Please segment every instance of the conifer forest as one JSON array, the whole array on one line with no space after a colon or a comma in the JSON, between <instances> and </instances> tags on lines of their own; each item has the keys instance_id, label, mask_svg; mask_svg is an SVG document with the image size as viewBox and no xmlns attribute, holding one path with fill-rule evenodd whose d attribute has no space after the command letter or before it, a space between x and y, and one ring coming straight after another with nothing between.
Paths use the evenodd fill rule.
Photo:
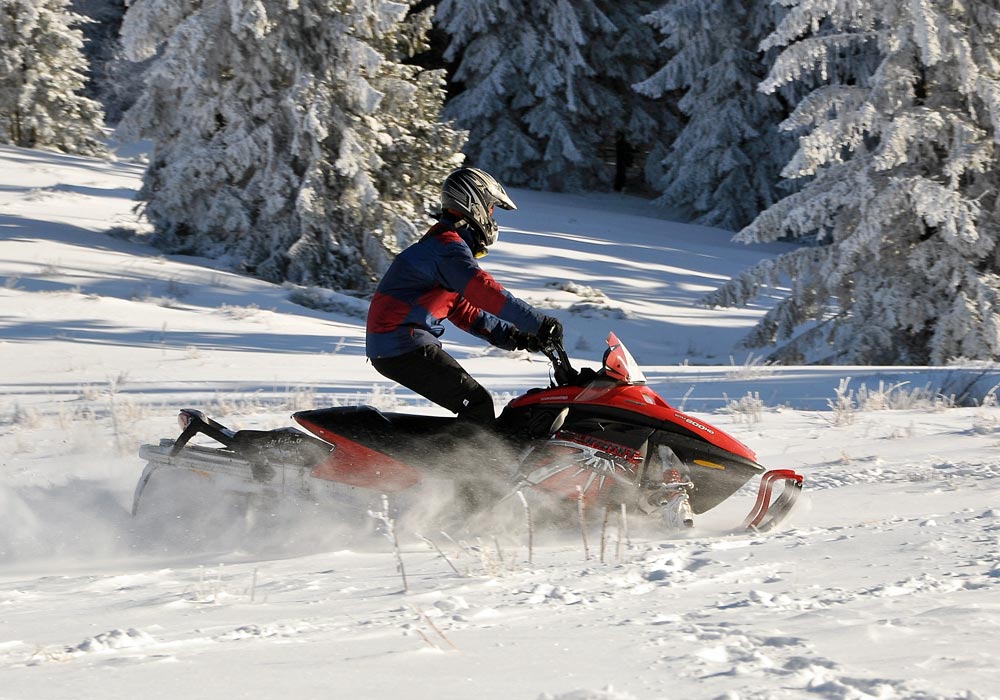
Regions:
<instances>
[{"instance_id":1,"label":"conifer forest","mask_svg":"<svg viewBox=\"0 0 1000 700\"><path fill-rule=\"evenodd\" d=\"M557 192L616 192L653 201L673 218L726 230L747 245L783 240L794 247L746 269L703 298L707 306L771 305L744 342L782 363L943 365L959 360L1000 360L1000 7L990 0L632 0L481 0L2 0L0 7L0 143L110 158L115 144L144 142L148 156L138 203L151 226L151 241L167 252L201 255L263 280L327 287L364 298L398 252L423 234L437 208L440 182L462 164L485 168L508 187Z\"/></svg>"}]
</instances>

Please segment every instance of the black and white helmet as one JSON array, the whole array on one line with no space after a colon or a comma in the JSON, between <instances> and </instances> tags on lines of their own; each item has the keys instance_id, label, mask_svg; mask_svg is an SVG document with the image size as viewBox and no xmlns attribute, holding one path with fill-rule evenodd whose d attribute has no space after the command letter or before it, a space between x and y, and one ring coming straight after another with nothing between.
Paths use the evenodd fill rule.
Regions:
<instances>
[{"instance_id":1,"label":"black and white helmet","mask_svg":"<svg viewBox=\"0 0 1000 700\"><path fill-rule=\"evenodd\" d=\"M465 167L456 170L449 174L442 185L441 202L443 210L452 210L461 213L472 227L480 236L484 249L494 244L498 237L498 226L492 215L494 205L507 210L515 210L517 207L499 182L489 174L477 168Z\"/></svg>"}]
</instances>

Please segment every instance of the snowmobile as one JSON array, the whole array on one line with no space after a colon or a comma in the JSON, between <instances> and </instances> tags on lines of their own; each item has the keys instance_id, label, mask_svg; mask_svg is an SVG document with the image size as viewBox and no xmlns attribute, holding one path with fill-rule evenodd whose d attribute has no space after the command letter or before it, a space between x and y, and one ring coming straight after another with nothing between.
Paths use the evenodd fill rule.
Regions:
<instances>
[{"instance_id":1,"label":"snowmobile","mask_svg":"<svg viewBox=\"0 0 1000 700\"><path fill-rule=\"evenodd\" d=\"M614 333L609 334L600 370L572 368L564 348L556 344L542 349L552 365L550 387L533 389L509 402L499 417L497 432L451 417L388 412L366 405L299 411L291 416L304 431L290 426L272 430L231 430L195 408L179 411L180 437L141 446L139 454L148 462L135 489L132 512L136 514L151 478L165 470L190 471L229 491L267 499L292 499L313 504L329 498L363 508L386 495L404 496L432 480L451 481L478 508L493 508L516 497L527 506L527 496L548 507L627 508L660 518L669 529L692 527L695 517L722 503L754 478L760 476L756 500L741 527L762 531L771 530L789 515L802 489L803 477L791 469L765 470L748 447L718 428L673 407L648 386L639 365Z\"/></svg>"}]
</instances>

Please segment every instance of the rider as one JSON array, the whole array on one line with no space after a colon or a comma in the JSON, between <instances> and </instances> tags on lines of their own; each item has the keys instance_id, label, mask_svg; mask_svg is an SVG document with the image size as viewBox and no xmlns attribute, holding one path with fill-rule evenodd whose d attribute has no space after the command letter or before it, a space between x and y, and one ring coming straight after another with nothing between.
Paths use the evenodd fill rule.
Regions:
<instances>
[{"instance_id":1,"label":"rider","mask_svg":"<svg viewBox=\"0 0 1000 700\"><path fill-rule=\"evenodd\" d=\"M476 262L498 238L498 227L493 215L495 205L511 211L517 208L498 181L482 170L465 166L450 173L441 187L441 212L436 223L419 240L398 255L381 280L372 299L367 320L366 353L376 371L470 421L492 427L496 420L492 396L442 348L443 318L503 349L525 349L536 351L547 344L562 341L562 326L557 319L545 315L507 291Z\"/></svg>"}]
</instances>

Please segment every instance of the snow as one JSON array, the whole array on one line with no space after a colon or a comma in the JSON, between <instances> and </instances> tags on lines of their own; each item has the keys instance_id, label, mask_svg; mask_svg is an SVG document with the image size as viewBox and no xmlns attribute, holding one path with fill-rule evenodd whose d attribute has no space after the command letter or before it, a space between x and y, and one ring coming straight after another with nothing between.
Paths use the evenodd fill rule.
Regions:
<instances>
[{"instance_id":1,"label":"snow","mask_svg":"<svg viewBox=\"0 0 1000 700\"><path fill-rule=\"evenodd\" d=\"M749 444L768 468L793 468L805 475L805 503L786 527L765 535L737 530L754 494L746 489L698 519L693 532L666 533L633 517L626 532L614 515L602 531L600 514L589 514L586 555L578 522L537 530L530 563L524 528L514 527L466 541L435 529L398 528L408 589L405 593L392 545L373 528L323 510L280 519L248 539L234 523L206 520L202 540L180 547L166 523L130 517L132 492L143 465L135 453L140 443L176 435L176 409L200 406L232 427L280 427L299 408L363 402L423 412L440 410L383 380L363 359L363 307L347 299L331 313L292 304L295 290L241 277L202 259L163 255L126 234L145 226L132 209L143 166L128 159L105 161L3 147L0 157L0 698L340 697L613 700L668 698L999 698L1000 674L995 663L1000 622L1000 413L990 389L1000 383L996 365L957 367L775 367L735 346L767 308L705 309L696 300L747 266L786 248L732 244L726 231L675 223L641 200L609 195L557 195L513 189L518 211L501 213L502 240L483 262L511 290L562 319L575 366L595 366L611 329L626 343L661 396ZM446 345L502 402L548 379L542 358L492 350L451 328ZM938 392L969 395L961 408L935 397Z\"/></svg>"}]
</instances>

